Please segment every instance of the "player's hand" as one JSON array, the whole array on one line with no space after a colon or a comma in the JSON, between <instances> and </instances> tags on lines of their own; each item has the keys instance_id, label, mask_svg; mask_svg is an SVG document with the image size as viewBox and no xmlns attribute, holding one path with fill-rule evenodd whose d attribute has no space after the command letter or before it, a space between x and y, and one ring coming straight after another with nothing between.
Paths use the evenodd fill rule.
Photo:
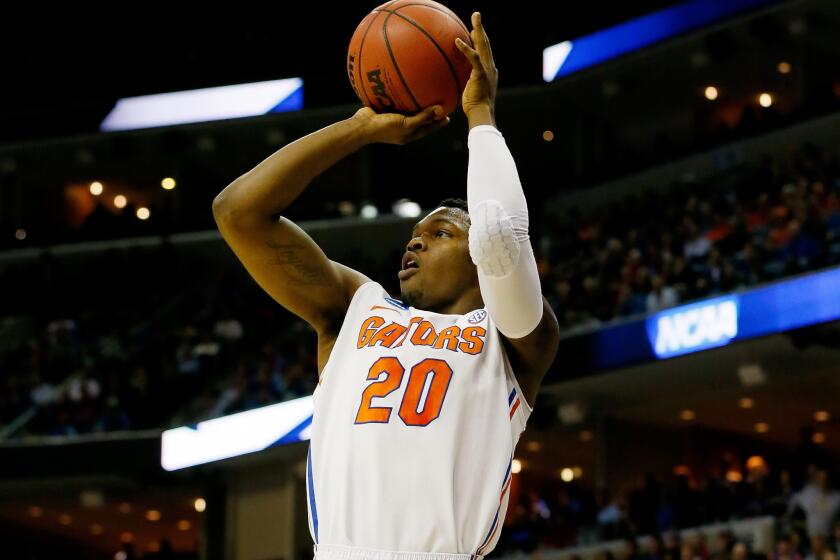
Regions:
<instances>
[{"instance_id":1,"label":"player's hand","mask_svg":"<svg viewBox=\"0 0 840 560\"><path fill-rule=\"evenodd\" d=\"M483 26L480 13L474 12L471 20L473 28L471 35L474 48L459 39L455 40L457 48L461 51L471 64L472 68L471 74L462 96L462 107L468 119L471 128L479 124L490 124L495 125L495 98L498 80L498 72L494 62L489 40Z\"/></svg>"},{"instance_id":2,"label":"player's hand","mask_svg":"<svg viewBox=\"0 0 840 560\"><path fill-rule=\"evenodd\" d=\"M450 118L444 116L442 107L437 105L426 108L414 115L406 116L394 113L377 113L370 108L364 107L356 112L352 118L361 123L367 141L373 143L384 143L401 145L423 137L444 127L450 122Z\"/></svg>"}]
</instances>

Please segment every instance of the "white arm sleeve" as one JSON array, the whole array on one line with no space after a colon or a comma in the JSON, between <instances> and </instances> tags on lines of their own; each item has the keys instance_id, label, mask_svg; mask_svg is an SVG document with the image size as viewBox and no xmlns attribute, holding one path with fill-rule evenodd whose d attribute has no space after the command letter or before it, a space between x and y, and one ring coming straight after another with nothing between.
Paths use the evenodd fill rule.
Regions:
<instances>
[{"instance_id":1,"label":"white arm sleeve","mask_svg":"<svg viewBox=\"0 0 840 560\"><path fill-rule=\"evenodd\" d=\"M533 331L542 319L543 301L535 257L529 239L527 205L514 161L500 132L494 126L482 125L471 129L468 136L469 156L467 184L467 201L471 224L469 232L469 247L472 260L477 267L481 294L487 310L501 333L508 338L521 338Z\"/></svg>"}]
</instances>

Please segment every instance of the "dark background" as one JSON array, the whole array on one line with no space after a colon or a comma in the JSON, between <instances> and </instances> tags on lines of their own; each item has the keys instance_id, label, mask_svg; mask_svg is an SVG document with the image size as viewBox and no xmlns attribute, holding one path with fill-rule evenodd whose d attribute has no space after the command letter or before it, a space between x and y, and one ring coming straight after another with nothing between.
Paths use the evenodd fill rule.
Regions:
<instances>
[{"instance_id":1,"label":"dark background","mask_svg":"<svg viewBox=\"0 0 840 560\"><path fill-rule=\"evenodd\" d=\"M0 65L3 75L0 91L0 143L95 131L118 98L291 77L304 78L306 108L357 102L343 70L348 43L357 23L381 2L348 2L267 3L261 7L225 4L199 4L189 9L156 9L138 3L120 4L118 9L66 14L17 14L0 37ZM494 50L503 88L541 83L541 50L546 47L679 2L672 0L642 0L631 2L539 2L523 3L453 0L445 3L468 24L471 12L481 10Z\"/></svg>"}]
</instances>

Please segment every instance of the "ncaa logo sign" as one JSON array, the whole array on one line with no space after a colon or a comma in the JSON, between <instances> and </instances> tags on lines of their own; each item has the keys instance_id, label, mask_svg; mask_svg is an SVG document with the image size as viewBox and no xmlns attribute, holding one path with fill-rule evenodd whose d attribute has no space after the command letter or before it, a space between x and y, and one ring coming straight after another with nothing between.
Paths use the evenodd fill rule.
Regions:
<instances>
[{"instance_id":1,"label":"ncaa logo sign","mask_svg":"<svg viewBox=\"0 0 840 560\"><path fill-rule=\"evenodd\" d=\"M468 317L468 322L472 324L476 324L483 321L487 315L486 311L482 309L472 312Z\"/></svg>"},{"instance_id":2,"label":"ncaa logo sign","mask_svg":"<svg viewBox=\"0 0 840 560\"><path fill-rule=\"evenodd\" d=\"M659 313L647 319L647 334L656 356L661 359L725 345L738 336L738 327L739 303L737 296L731 296L680 307Z\"/></svg>"}]
</instances>

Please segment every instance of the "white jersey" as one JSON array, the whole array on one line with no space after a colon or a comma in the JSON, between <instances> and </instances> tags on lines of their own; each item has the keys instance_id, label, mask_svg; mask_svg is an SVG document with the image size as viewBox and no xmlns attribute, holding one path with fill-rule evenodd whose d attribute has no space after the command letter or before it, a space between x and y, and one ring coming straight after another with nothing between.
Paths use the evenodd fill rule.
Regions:
<instances>
[{"instance_id":1,"label":"white jersey","mask_svg":"<svg viewBox=\"0 0 840 560\"><path fill-rule=\"evenodd\" d=\"M320 560L375 558L382 560L414 559L433 552L437 560L475 558L489 554L498 540L507 508L513 452L531 411L518 385L502 344L501 336L484 308L462 315L446 315L416 309L390 297L378 283L368 281L355 292L330 357L314 394L314 413L307 469L307 487L310 532L315 543L315 557Z\"/></svg>"}]
</instances>

